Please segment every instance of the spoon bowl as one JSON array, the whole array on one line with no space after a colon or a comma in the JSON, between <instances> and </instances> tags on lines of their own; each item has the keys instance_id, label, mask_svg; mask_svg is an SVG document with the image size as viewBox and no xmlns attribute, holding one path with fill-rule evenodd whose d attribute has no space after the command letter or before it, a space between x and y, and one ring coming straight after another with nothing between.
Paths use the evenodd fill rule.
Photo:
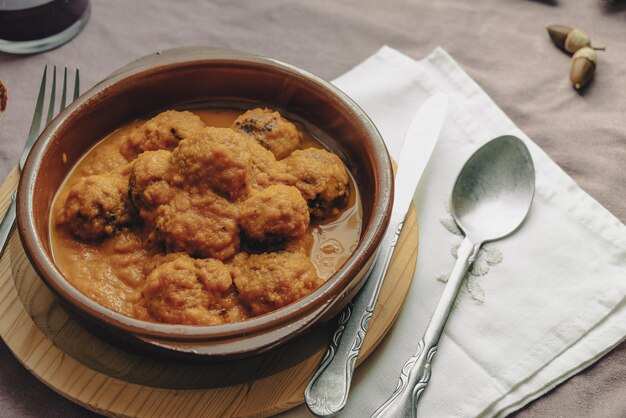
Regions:
<instances>
[{"instance_id":1,"label":"spoon bowl","mask_svg":"<svg viewBox=\"0 0 626 418\"><path fill-rule=\"evenodd\" d=\"M469 239L476 244L501 238L515 231L526 217L533 199L535 187L535 174L533 162L528 149L520 139L514 136L507 135L493 139L476 151L465 164L458 176L452 192L451 212L457 224Z\"/></svg>"}]
</instances>

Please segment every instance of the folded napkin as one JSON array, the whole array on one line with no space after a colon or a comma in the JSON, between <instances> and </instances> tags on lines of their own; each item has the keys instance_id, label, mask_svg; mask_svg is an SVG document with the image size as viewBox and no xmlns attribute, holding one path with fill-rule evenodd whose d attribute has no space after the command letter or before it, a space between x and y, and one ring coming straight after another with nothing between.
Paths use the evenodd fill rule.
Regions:
<instances>
[{"instance_id":1,"label":"folded napkin","mask_svg":"<svg viewBox=\"0 0 626 418\"><path fill-rule=\"evenodd\" d=\"M375 353L357 369L348 404L341 416L367 417L392 394L404 362L412 355L439 298L455 261L456 250L462 238L446 207L456 175L472 153L491 138L510 133L521 138L529 148L536 168L536 192L529 216L520 229L511 236L484 246L467 278L439 345L433 364L431 380L419 403L418 416L434 417L503 416L523 406L589 365L619 343L626 335L626 227L597 202L579 188L551 159L514 124L444 50L438 49L425 59L417 62L387 46L334 82L366 111L380 131L393 157L397 160L408 125L421 103L432 94L443 91L450 96L448 114L436 149L415 195L420 235L417 267L411 289L397 322ZM300 417L308 413L303 406L289 413Z\"/></svg>"}]
</instances>

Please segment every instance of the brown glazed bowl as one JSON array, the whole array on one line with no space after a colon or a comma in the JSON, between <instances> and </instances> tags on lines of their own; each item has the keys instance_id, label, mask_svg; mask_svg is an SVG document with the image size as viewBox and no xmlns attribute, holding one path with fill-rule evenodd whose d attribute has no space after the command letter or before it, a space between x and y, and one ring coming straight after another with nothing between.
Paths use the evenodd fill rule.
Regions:
<instances>
[{"instance_id":1,"label":"brown glazed bowl","mask_svg":"<svg viewBox=\"0 0 626 418\"><path fill-rule=\"evenodd\" d=\"M366 114L348 97L328 82L288 64L246 53L202 47L186 47L156 53L129 64L89 90L64 110L40 135L25 165L17 196L18 227L23 246L35 269L72 316L97 335L128 349L169 358L211 360L242 358L266 351L298 336L313 326L329 320L341 311L361 287L374 259L382 236L389 223L393 194L393 176L390 158L380 135ZM55 194L72 167L97 141L126 122L166 109L210 102L216 103L233 101L254 103L284 110L320 129L335 140L325 144L341 157L357 182L363 206L363 227L359 244L350 258L321 288L293 304L268 314L238 323L213 326L187 326L152 323L130 318L105 308L81 293L70 284L56 266L51 253L49 234L51 206Z\"/></svg>"}]
</instances>

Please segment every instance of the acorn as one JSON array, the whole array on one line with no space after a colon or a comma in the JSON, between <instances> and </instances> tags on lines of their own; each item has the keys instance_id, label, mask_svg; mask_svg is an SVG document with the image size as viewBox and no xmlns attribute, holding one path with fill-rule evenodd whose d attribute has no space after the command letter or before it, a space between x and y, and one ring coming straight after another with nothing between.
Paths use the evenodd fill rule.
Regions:
<instances>
[{"instance_id":1,"label":"acorn","mask_svg":"<svg viewBox=\"0 0 626 418\"><path fill-rule=\"evenodd\" d=\"M567 26L561 25L551 25L546 28L551 38L555 45L562 49L565 49L565 42L569 32L573 30L573 28Z\"/></svg>"},{"instance_id":2,"label":"acorn","mask_svg":"<svg viewBox=\"0 0 626 418\"><path fill-rule=\"evenodd\" d=\"M588 47L597 50L605 50L605 46L591 46L591 37L579 29L561 25L549 25L547 30L553 42L562 49L572 54L582 48Z\"/></svg>"},{"instance_id":3,"label":"acorn","mask_svg":"<svg viewBox=\"0 0 626 418\"><path fill-rule=\"evenodd\" d=\"M6 87L3 83L1 79L0 82L0 114L4 112L7 106L8 98L8 93Z\"/></svg>"},{"instance_id":4,"label":"acorn","mask_svg":"<svg viewBox=\"0 0 626 418\"><path fill-rule=\"evenodd\" d=\"M573 55L570 73L570 79L575 89L580 90L586 86L593 76L596 68L597 59L595 50L590 47L584 47L580 49Z\"/></svg>"}]
</instances>

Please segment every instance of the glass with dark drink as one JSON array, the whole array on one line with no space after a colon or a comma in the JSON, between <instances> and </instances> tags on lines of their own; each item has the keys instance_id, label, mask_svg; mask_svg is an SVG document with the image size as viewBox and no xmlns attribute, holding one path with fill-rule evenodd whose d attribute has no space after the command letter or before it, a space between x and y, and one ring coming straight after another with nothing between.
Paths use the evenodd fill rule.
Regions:
<instances>
[{"instance_id":1,"label":"glass with dark drink","mask_svg":"<svg viewBox=\"0 0 626 418\"><path fill-rule=\"evenodd\" d=\"M28 54L40 52L57 47L72 39L82 30L90 15L90 7L89 0L0 0L0 51L17 54Z\"/></svg>"}]
</instances>

